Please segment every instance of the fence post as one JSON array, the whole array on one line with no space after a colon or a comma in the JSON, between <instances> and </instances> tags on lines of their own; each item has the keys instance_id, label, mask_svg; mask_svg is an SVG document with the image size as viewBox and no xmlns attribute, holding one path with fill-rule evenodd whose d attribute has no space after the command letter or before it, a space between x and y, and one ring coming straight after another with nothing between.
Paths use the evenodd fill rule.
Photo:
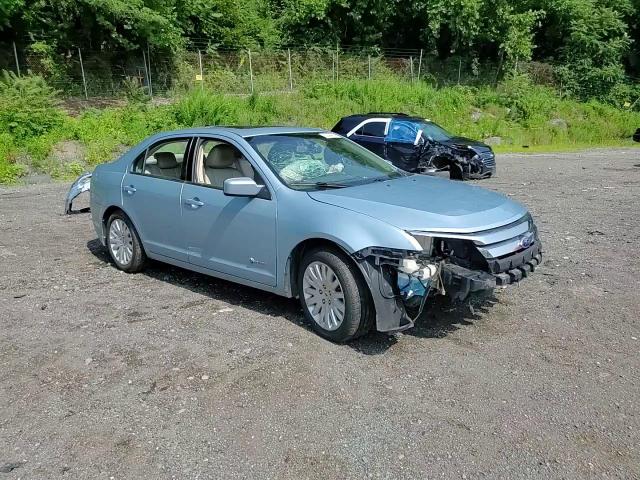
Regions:
<instances>
[{"instance_id":1,"label":"fence post","mask_svg":"<svg viewBox=\"0 0 640 480\"><path fill-rule=\"evenodd\" d=\"M499 62L495 75L494 82L494 86L496 86L498 82L498 79L500 71L501 70L504 56L504 51L501 51L499 57Z\"/></svg>"},{"instance_id":2,"label":"fence post","mask_svg":"<svg viewBox=\"0 0 640 480\"><path fill-rule=\"evenodd\" d=\"M421 73L421 67L423 55L423 49L420 49L419 62L418 69L417 80L420 81Z\"/></svg>"},{"instance_id":3,"label":"fence post","mask_svg":"<svg viewBox=\"0 0 640 480\"><path fill-rule=\"evenodd\" d=\"M204 90L204 79L203 72L202 59L201 52L199 49L198 52L199 64L200 76L201 86L201 90Z\"/></svg>"},{"instance_id":4,"label":"fence post","mask_svg":"<svg viewBox=\"0 0 640 480\"><path fill-rule=\"evenodd\" d=\"M254 82L253 78L252 61L251 51L249 48L248 53L249 66L250 78L250 86L251 94L255 93L254 92Z\"/></svg>"},{"instance_id":5,"label":"fence post","mask_svg":"<svg viewBox=\"0 0 640 480\"><path fill-rule=\"evenodd\" d=\"M337 42L336 47L336 81L338 81L339 77L339 47Z\"/></svg>"},{"instance_id":6,"label":"fence post","mask_svg":"<svg viewBox=\"0 0 640 480\"><path fill-rule=\"evenodd\" d=\"M144 69L146 81L148 86L150 85L149 78L148 66L147 61L146 54L144 49L142 49L143 59Z\"/></svg>"},{"instance_id":7,"label":"fence post","mask_svg":"<svg viewBox=\"0 0 640 480\"><path fill-rule=\"evenodd\" d=\"M18 57L16 44L14 40L13 42L13 48L16 66L17 74L19 76L21 76L21 74Z\"/></svg>"},{"instance_id":8,"label":"fence post","mask_svg":"<svg viewBox=\"0 0 640 480\"><path fill-rule=\"evenodd\" d=\"M333 53L331 53L332 61L332 81L335 82L336 80L336 71L335 58Z\"/></svg>"},{"instance_id":9,"label":"fence post","mask_svg":"<svg viewBox=\"0 0 640 480\"><path fill-rule=\"evenodd\" d=\"M414 81L414 75L413 62L413 58L414 57L410 56L410 67L411 83L415 82Z\"/></svg>"},{"instance_id":10,"label":"fence post","mask_svg":"<svg viewBox=\"0 0 640 480\"><path fill-rule=\"evenodd\" d=\"M458 77L457 84L460 85L461 77L461 65L462 61L460 57L459 60Z\"/></svg>"},{"instance_id":11,"label":"fence post","mask_svg":"<svg viewBox=\"0 0 640 480\"><path fill-rule=\"evenodd\" d=\"M153 99L153 91L151 73L151 65L150 48L148 42L147 44L147 52L148 72L148 76L149 90L151 99Z\"/></svg>"},{"instance_id":12,"label":"fence post","mask_svg":"<svg viewBox=\"0 0 640 480\"><path fill-rule=\"evenodd\" d=\"M86 97L84 98L88 100L88 96L86 80L85 73L83 65L83 61L81 51L79 47L78 46L78 51L80 64L82 75L83 84L85 96Z\"/></svg>"},{"instance_id":13,"label":"fence post","mask_svg":"<svg viewBox=\"0 0 640 480\"><path fill-rule=\"evenodd\" d=\"M371 55L368 55L368 79L371 80Z\"/></svg>"},{"instance_id":14,"label":"fence post","mask_svg":"<svg viewBox=\"0 0 640 480\"><path fill-rule=\"evenodd\" d=\"M292 69L291 58L291 54L290 49L287 49L288 55L288 65L289 77L289 81L290 91L293 91Z\"/></svg>"}]
</instances>

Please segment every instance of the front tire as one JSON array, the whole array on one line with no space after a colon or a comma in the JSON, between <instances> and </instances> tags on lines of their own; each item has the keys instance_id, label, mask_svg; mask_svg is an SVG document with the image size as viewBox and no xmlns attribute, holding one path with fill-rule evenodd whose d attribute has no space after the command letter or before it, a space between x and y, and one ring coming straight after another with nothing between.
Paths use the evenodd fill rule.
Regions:
<instances>
[{"instance_id":1,"label":"front tire","mask_svg":"<svg viewBox=\"0 0 640 480\"><path fill-rule=\"evenodd\" d=\"M465 178L464 179L464 174L462 166L456 163L451 163L450 168L450 179L453 180L463 181Z\"/></svg>"},{"instance_id":2,"label":"front tire","mask_svg":"<svg viewBox=\"0 0 640 480\"><path fill-rule=\"evenodd\" d=\"M367 333L371 327L374 311L369 291L355 265L342 252L326 249L315 249L306 254L301 264L298 279L298 292L305 317L311 324L318 334L335 342L346 342Z\"/></svg>"},{"instance_id":3,"label":"front tire","mask_svg":"<svg viewBox=\"0 0 640 480\"><path fill-rule=\"evenodd\" d=\"M146 255L144 251L139 237L135 228L127 215L120 211L112 214L109 218L107 224L107 234L106 239L107 249L112 260L119 269L129 273L133 273L141 271L146 261Z\"/></svg>"}]
</instances>

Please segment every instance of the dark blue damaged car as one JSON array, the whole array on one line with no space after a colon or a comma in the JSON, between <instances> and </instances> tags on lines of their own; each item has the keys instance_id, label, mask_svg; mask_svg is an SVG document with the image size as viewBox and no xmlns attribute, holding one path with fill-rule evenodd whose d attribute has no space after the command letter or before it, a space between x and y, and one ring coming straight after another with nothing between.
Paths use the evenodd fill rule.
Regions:
<instances>
[{"instance_id":1,"label":"dark blue damaged car","mask_svg":"<svg viewBox=\"0 0 640 480\"><path fill-rule=\"evenodd\" d=\"M350 115L341 119L331 130L352 140L370 150L404 171L415 173L430 174L448 170L451 179L459 180L488 178L496 174L495 156L490 146L478 141L453 135L432 121L399 113L372 112L367 114Z\"/></svg>"}]
</instances>

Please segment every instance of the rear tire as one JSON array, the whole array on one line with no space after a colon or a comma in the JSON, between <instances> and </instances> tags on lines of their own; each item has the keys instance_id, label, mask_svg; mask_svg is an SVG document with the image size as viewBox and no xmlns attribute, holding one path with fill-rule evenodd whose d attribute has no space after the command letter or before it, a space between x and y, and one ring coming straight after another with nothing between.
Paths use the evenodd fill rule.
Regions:
<instances>
[{"instance_id":1,"label":"rear tire","mask_svg":"<svg viewBox=\"0 0 640 480\"><path fill-rule=\"evenodd\" d=\"M139 272L143 268L147 258L136 230L128 216L121 211L117 211L110 216L107 222L106 246L112 260L119 269L129 273L134 273Z\"/></svg>"},{"instance_id":2,"label":"rear tire","mask_svg":"<svg viewBox=\"0 0 640 480\"><path fill-rule=\"evenodd\" d=\"M316 249L308 252L301 263L298 278L298 292L305 317L319 335L335 342L346 342L365 334L370 330L374 315L374 309L369 290L356 266L344 253L330 249Z\"/></svg>"}]
</instances>

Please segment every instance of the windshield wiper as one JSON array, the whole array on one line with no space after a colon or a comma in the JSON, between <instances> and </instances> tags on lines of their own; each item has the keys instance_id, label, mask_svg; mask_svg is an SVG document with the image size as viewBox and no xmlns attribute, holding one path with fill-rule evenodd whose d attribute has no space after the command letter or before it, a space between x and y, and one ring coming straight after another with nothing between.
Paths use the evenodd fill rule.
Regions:
<instances>
[{"instance_id":1,"label":"windshield wiper","mask_svg":"<svg viewBox=\"0 0 640 480\"><path fill-rule=\"evenodd\" d=\"M295 182L289 184L290 186L303 187L313 187L321 189L337 189L351 186L349 184L330 182Z\"/></svg>"},{"instance_id":2,"label":"windshield wiper","mask_svg":"<svg viewBox=\"0 0 640 480\"><path fill-rule=\"evenodd\" d=\"M370 183L383 182L395 179L405 175L399 175L397 176L389 176L377 177L369 180L367 183Z\"/></svg>"}]
</instances>

